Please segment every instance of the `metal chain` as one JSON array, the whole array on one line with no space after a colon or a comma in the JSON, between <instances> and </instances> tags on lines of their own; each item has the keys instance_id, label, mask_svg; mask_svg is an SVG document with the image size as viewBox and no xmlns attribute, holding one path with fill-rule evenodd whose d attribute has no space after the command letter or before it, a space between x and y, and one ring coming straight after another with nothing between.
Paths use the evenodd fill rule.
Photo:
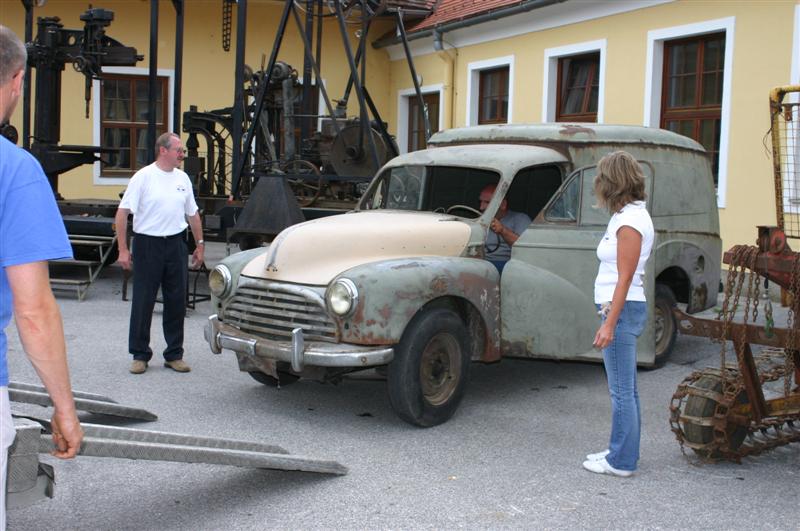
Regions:
<instances>
[{"instance_id":1,"label":"metal chain","mask_svg":"<svg viewBox=\"0 0 800 531\"><path fill-rule=\"evenodd\" d=\"M772 337L774 334L774 325L773 310L771 302L771 298L769 288L769 281L765 278L765 296L766 300L765 305L765 333L767 337Z\"/></svg>"},{"instance_id":2,"label":"metal chain","mask_svg":"<svg viewBox=\"0 0 800 531\"><path fill-rule=\"evenodd\" d=\"M795 319L795 308L800 302L798 299L798 284L800 277L800 253L796 253L791 275L790 282L789 291L792 296L792 300L789 306L787 321L787 327L788 331L786 343L784 350L786 369L786 373L784 377L784 396L788 397L790 392L791 382L795 367L794 360L795 342L796 338L797 326Z\"/></svg>"},{"instance_id":3,"label":"metal chain","mask_svg":"<svg viewBox=\"0 0 800 531\"><path fill-rule=\"evenodd\" d=\"M226 52L230 51L231 36L232 30L232 8L233 2L230 0L222 0L222 46L224 51Z\"/></svg>"},{"instance_id":4,"label":"metal chain","mask_svg":"<svg viewBox=\"0 0 800 531\"><path fill-rule=\"evenodd\" d=\"M753 247L741 245L737 245L732 248L731 253L732 256L726 282L725 294L722 307L718 318L723 324L720 338L718 338L721 344L720 355L720 369L725 380L727 374L725 370L726 362L727 343L726 339L736 312L738 308L745 277L744 273L745 265L747 261L746 257Z\"/></svg>"}]
</instances>

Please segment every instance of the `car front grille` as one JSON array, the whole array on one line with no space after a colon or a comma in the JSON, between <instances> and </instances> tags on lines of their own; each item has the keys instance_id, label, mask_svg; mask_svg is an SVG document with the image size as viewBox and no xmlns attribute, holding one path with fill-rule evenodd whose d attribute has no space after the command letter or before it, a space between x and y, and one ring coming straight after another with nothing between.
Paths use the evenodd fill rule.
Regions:
<instances>
[{"instance_id":1,"label":"car front grille","mask_svg":"<svg viewBox=\"0 0 800 531\"><path fill-rule=\"evenodd\" d=\"M338 340L335 324L326 311L323 297L312 288L290 284L284 284L246 277L241 277L234 297L224 306L223 321L239 328L244 332L269 339L282 341L291 340L292 330L299 327L303 330L303 336L305 340L334 342Z\"/></svg>"}]
</instances>

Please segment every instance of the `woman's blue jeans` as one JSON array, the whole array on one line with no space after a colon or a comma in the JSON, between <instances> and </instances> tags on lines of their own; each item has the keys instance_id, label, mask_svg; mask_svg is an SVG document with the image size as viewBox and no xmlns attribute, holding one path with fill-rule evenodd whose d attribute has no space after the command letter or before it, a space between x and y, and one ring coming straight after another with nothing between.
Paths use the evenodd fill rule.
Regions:
<instances>
[{"instance_id":1,"label":"woman's blue jeans","mask_svg":"<svg viewBox=\"0 0 800 531\"><path fill-rule=\"evenodd\" d=\"M636 470L639 457L641 414L637 383L636 341L643 331L647 320L647 303L638 301L626 301L617 323L612 343L604 349L603 354L612 408L612 426L609 445L610 452L605 459L615 469L630 471Z\"/></svg>"}]
</instances>

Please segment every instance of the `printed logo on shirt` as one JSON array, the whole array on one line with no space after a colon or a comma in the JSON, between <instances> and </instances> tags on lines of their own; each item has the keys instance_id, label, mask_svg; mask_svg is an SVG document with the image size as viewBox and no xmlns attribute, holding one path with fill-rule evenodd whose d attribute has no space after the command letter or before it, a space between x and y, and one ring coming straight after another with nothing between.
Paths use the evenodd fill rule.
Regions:
<instances>
[{"instance_id":1,"label":"printed logo on shirt","mask_svg":"<svg viewBox=\"0 0 800 531\"><path fill-rule=\"evenodd\" d=\"M183 193L184 192L186 192L186 187L183 185L179 184L176 186L176 190Z\"/></svg>"}]
</instances>

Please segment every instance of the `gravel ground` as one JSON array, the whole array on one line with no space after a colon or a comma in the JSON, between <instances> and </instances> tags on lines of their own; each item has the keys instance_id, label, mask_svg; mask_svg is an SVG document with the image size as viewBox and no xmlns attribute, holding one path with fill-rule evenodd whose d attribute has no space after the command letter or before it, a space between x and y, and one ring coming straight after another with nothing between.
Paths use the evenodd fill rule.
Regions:
<instances>
[{"instance_id":1,"label":"gravel ground","mask_svg":"<svg viewBox=\"0 0 800 531\"><path fill-rule=\"evenodd\" d=\"M677 384L695 368L719 365L719 346L701 338L679 337L672 359L661 369L639 371L643 416L642 456L638 473L627 479L593 475L581 469L584 454L605 448L610 423L609 400L601 365L513 359L490 365L473 364L467 395L453 420L433 429L416 429L397 419L390 408L384 382L376 378L350 378L335 386L303 381L279 390L265 387L239 372L233 354L212 355L201 333L211 306L201 302L186 318L186 358L193 372L182 375L162 367L157 356L145 375L128 374L130 359L126 351L129 303L121 300L121 271L114 266L105 271L81 303L69 294L58 297L64 316L74 389L103 394L159 414L156 423L136 423L83 414L83 421L202 436L244 439L279 445L298 455L338 461L349 468L349 475L337 476L204 465L80 457L67 463L44 455L41 459L56 466L56 498L9 512L9 529L153 530L280 529L447 529L451 528L638 529L798 529L795 516L800 505L800 446L792 445L743 462L694 465L685 458L668 426L668 404ZM13 381L37 382L12 331L10 366ZM158 311L153 326L154 352L164 348ZM210 263L226 253L220 244L209 245ZM46 409L23 405L16 409L46 417ZM777 325L786 311L776 309Z\"/></svg>"}]
</instances>

